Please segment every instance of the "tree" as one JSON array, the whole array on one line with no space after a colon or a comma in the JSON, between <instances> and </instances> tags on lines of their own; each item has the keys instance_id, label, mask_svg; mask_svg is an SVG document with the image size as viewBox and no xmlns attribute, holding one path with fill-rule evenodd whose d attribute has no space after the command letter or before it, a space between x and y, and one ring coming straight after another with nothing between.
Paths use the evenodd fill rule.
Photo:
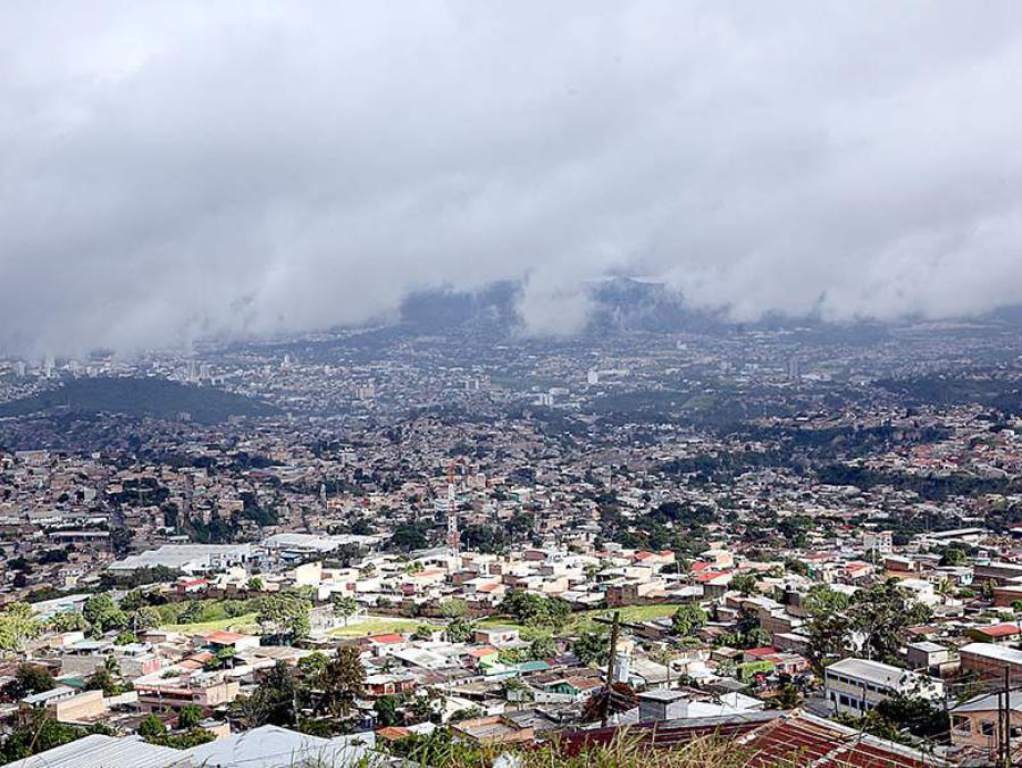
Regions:
<instances>
[{"instance_id":1,"label":"tree","mask_svg":"<svg viewBox=\"0 0 1022 768\"><path fill-rule=\"evenodd\" d=\"M28 663L23 663L18 666L15 676L15 684L16 694L19 698L28 695L49 691L56 687L56 682L49 670L44 667Z\"/></svg>"},{"instance_id":2,"label":"tree","mask_svg":"<svg viewBox=\"0 0 1022 768\"><path fill-rule=\"evenodd\" d=\"M679 607L672 617L672 625L675 633L682 636L687 636L692 634L705 625L708 619L706 612L697 603L688 603Z\"/></svg>"},{"instance_id":3,"label":"tree","mask_svg":"<svg viewBox=\"0 0 1022 768\"><path fill-rule=\"evenodd\" d=\"M558 628L564 625L571 613L571 605L561 598L544 596L519 590L513 590L505 596L501 604L501 610L513 616L518 623L534 627L547 627Z\"/></svg>"},{"instance_id":4,"label":"tree","mask_svg":"<svg viewBox=\"0 0 1022 768\"><path fill-rule=\"evenodd\" d=\"M345 717L351 712L355 699L363 694L366 674L358 649L352 646L341 646L323 673L322 682L325 709L336 717Z\"/></svg>"},{"instance_id":5,"label":"tree","mask_svg":"<svg viewBox=\"0 0 1022 768\"><path fill-rule=\"evenodd\" d=\"M309 612L312 604L306 599L291 592L259 598L257 605L257 620L265 634L289 636L292 640L304 637L310 632Z\"/></svg>"},{"instance_id":6,"label":"tree","mask_svg":"<svg viewBox=\"0 0 1022 768\"><path fill-rule=\"evenodd\" d=\"M457 598L451 598L441 602L439 606L440 612L443 617L451 619L462 618L468 613L468 606L465 600Z\"/></svg>"},{"instance_id":7,"label":"tree","mask_svg":"<svg viewBox=\"0 0 1022 768\"><path fill-rule=\"evenodd\" d=\"M298 690L293 670L286 662L278 661L258 685L254 693L247 699L240 701L239 708L242 719L249 728L253 728L268 724L286 727L294 725L296 721L295 702L298 694Z\"/></svg>"},{"instance_id":8,"label":"tree","mask_svg":"<svg viewBox=\"0 0 1022 768\"><path fill-rule=\"evenodd\" d=\"M158 716L154 714L149 714L140 721L137 730L138 735L148 742L152 742L163 737L166 733L166 726Z\"/></svg>"},{"instance_id":9,"label":"tree","mask_svg":"<svg viewBox=\"0 0 1022 768\"><path fill-rule=\"evenodd\" d=\"M261 577L257 576L252 576L248 581L246 585L246 590L250 592L261 592L264 588L264 583Z\"/></svg>"},{"instance_id":10,"label":"tree","mask_svg":"<svg viewBox=\"0 0 1022 768\"><path fill-rule=\"evenodd\" d=\"M752 595L758 593L757 580L756 575L750 574L737 574L732 579L729 586L731 590L735 590L745 595Z\"/></svg>"},{"instance_id":11,"label":"tree","mask_svg":"<svg viewBox=\"0 0 1022 768\"><path fill-rule=\"evenodd\" d=\"M582 664L602 666L607 663L609 652L609 644L605 635L597 632L583 631L572 645L572 651Z\"/></svg>"},{"instance_id":12,"label":"tree","mask_svg":"<svg viewBox=\"0 0 1022 768\"><path fill-rule=\"evenodd\" d=\"M452 643L461 643L466 642L471 639L474 633L474 624L462 618L455 618L445 627L445 633L448 641Z\"/></svg>"},{"instance_id":13,"label":"tree","mask_svg":"<svg viewBox=\"0 0 1022 768\"><path fill-rule=\"evenodd\" d=\"M824 616L845 610L849 603L849 598L846 594L837 591L825 584L815 584L810 588L801 604L803 609L811 616Z\"/></svg>"},{"instance_id":14,"label":"tree","mask_svg":"<svg viewBox=\"0 0 1022 768\"><path fill-rule=\"evenodd\" d=\"M162 620L158 611L153 606L143 606L133 613L130 618L130 624L135 631L143 631L156 628L160 625Z\"/></svg>"},{"instance_id":15,"label":"tree","mask_svg":"<svg viewBox=\"0 0 1022 768\"><path fill-rule=\"evenodd\" d=\"M531 641L529 649L529 657L535 660L543 660L557 656L557 646L552 637L547 634L538 635Z\"/></svg>"},{"instance_id":16,"label":"tree","mask_svg":"<svg viewBox=\"0 0 1022 768\"><path fill-rule=\"evenodd\" d=\"M62 633L64 632L85 631L89 630L89 624L83 615L75 611L70 612L62 612L55 615L48 620L47 627L50 631Z\"/></svg>"},{"instance_id":17,"label":"tree","mask_svg":"<svg viewBox=\"0 0 1022 768\"><path fill-rule=\"evenodd\" d=\"M134 633L129 630L121 630L114 640L114 644L119 646L124 645L129 645L138 641Z\"/></svg>"},{"instance_id":18,"label":"tree","mask_svg":"<svg viewBox=\"0 0 1022 768\"><path fill-rule=\"evenodd\" d=\"M179 710L177 725L179 729L186 730L197 727L201 723L204 718L204 713L200 706L193 704L186 704Z\"/></svg>"},{"instance_id":19,"label":"tree","mask_svg":"<svg viewBox=\"0 0 1022 768\"><path fill-rule=\"evenodd\" d=\"M86 690L102 690L105 696L111 696L119 694L122 688L114 674L105 666L98 668L88 679L86 686Z\"/></svg>"},{"instance_id":20,"label":"tree","mask_svg":"<svg viewBox=\"0 0 1022 768\"><path fill-rule=\"evenodd\" d=\"M356 613L358 609L358 604L356 599L352 596L348 596L334 595L332 599L333 608L335 615L342 617L344 622L345 627L348 623L348 619Z\"/></svg>"},{"instance_id":21,"label":"tree","mask_svg":"<svg viewBox=\"0 0 1022 768\"><path fill-rule=\"evenodd\" d=\"M908 627L928 621L931 614L929 608L915 601L909 592L899 585L894 578L885 582L857 592L853 595L847 613L853 630L862 633L866 639L863 648L867 659L897 664L898 650L902 642L902 634Z\"/></svg>"},{"instance_id":22,"label":"tree","mask_svg":"<svg viewBox=\"0 0 1022 768\"><path fill-rule=\"evenodd\" d=\"M0 650L21 652L28 641L34 639L40 635L43 628L41 623L30 606L23 602L12 602L3 607L0 611Z\"/></svg>"},{"instance_id":23,"label":"tree","mask_svg":"<svg viewBox=\"0 0 1022 768\"><path fill-rule=\"evenodd\" d=\"M393 696L385 695L375 700L373 708L376 718L377 725L381 727L394 726L399 724L401 720L398 711L398 704L397 699Z\"/></svg>"},{"instance_id":24,"label":"tree","mask_svg":"<svg viewBox=\"0 0 1022 768\"><path fill-rule=\"evenodd\" d=\"M83 615L93 629L102 632L125 628L128 622L125 614L117 605L109 594L101 593L89 598L83 606Z\"/></svg>"},{"instance_id":25,"label":"tree","mask_svg":"<svg viewBox=\"0 0 1022 768\"><path fill-rule=\"evenodd\" d=\"M330 660L328 656L320 651L316 651L298 661L298 669L304 679L310 681L318 681L321 675L325 672Z\"/></svg>"},{"instance_id":26,"label":"tree","mask_svg":"<svg viewBox=\"0 0 1022 768\"><path fill-rule=\"evenodd\" d=\"M19 723L7 737L0 749L0 763L6 764L67 744L92 733L104 733L109 735L111 731L101 724L85 728L63 724L50 717L43 711L33 711L29 716L28 722Z\"/></svg>"}]
</instances>

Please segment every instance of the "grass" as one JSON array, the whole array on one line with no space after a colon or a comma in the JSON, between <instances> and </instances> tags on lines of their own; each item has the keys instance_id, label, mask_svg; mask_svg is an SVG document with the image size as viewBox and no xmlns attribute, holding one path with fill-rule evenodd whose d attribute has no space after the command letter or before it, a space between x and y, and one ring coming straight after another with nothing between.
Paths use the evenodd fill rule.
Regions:
<instances>
[{"instance_id":1,"label":"grass","mask_svg":"<svg viewBox=\"0 0 1022 768\"><path fill-rule=\"evenodd\" d=\"M439 730L429 737L414 737L391 746L392 751L407 759L409 764L445 768L475 768L494 764L501 755L511 756L507 763L522 768L746 768L753 754L750 750L734 745L732 741L706 736L669 748L656 748L624 730L608 744L578 745L574 748L558 743L556 739L532 749L520 749L498 745L480 746L453 741ZM794 762L782 761L774 765L793 768Z\"/></svg>"},{"instance_id":2,"label":"grass","mask_svg":"<svg viewBox=\"0 0 1022 768\"><path fill-rule=\"evenodd\" d=\"M235 617L212 621L183 624L165 624L161 626L162 630L184 633L196 633L219 630L234 631L244 633L259 629L256 620L257 613L248 613Z\"/></svg>"},{"instance_id":3,"label":"grass","mask_svg":"<svg viewBox=\"0 0 1022 768\"><path fill-rule=\"evenodd\" d=\"M610 618L615 610L620 611L620 619L624 622L642 622L671 616L679 609L679 604L656 604L658 605L628 606L617 609L598 609L573 614L566 628L565 632L574 633L585 631L590 631L600 628L601 624L593 620L599 617Z\"/></svg>"},{"instance_id":4,"label":"grass","mask_svg":"<svg viewBox=\"0 0 1022 768\"><path fill-rule=\"evenodd\" d=\"M553 634L558 635L570 635L585 631L593 631L607 626L595 621L595 618L603 617L610 618L615 610L619 610L622 622L642 622L672 616L681 604L666 604L627 606L617 609L596 609L573 613L563 628ZM483 628L499 626L518 628L525 640L538 633L543 635L543 631L516 623L512 617L505 615L488 616L476 622L476 626Z\"/></svg>"},{"instance_id":5,"label":"grass","mask_svg":"<svg viewBox=\"0 0 1022 768\"><path fill-rule=\"evenodd\" d=\"M394 632L404 632L413 631L419 626L427 622L412 619L388 617L375 617L369 616L362 620L351 620L347 626L339 627L331 630L329 634L336 637L353 637Z\"/></svg>"}]
</instances>

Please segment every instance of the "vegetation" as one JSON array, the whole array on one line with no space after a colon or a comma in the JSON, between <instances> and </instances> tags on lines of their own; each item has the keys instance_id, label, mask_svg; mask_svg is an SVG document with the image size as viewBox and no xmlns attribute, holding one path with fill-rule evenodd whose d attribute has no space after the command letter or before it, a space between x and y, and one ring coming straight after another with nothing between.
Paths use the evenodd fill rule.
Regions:
<instances>
[{"instance_id":1,"label":"vegetation","mask_svg":"<svg viewBox=\"0 0 1022 768\"><path fill-rule=\"evenodd\" d=\"M19 602L6 604L0 612L0 650L18 652L22 650L27 642L37 637L42 633L43 627L31 608L27 603Z\"/></svg>"},{"instance_id":2,"label":"vegetation","mask_svg":"<svg viewBox=\"0 0 1022 768\"><path fill-rule=\"evenodd\" d=\"M266 417L278 413L274 407L253 399L209 387L194 387L159 378L97 377L75 379L64 382L60 387L17 400L0 404L0 418L64 409L79 412L104 412L175 420L182 413L188 413L194 422L205 423L222 422L233 416Z\"/></svg>"}]
</instances>

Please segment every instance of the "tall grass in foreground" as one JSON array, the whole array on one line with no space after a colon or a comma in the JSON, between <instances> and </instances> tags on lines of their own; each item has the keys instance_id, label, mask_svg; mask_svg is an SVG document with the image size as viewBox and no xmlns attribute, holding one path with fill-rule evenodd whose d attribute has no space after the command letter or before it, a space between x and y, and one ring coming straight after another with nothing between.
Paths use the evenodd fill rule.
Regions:
<instances>
[{"instance_id":1,"label":"tall grass in foreground","mask_svg":"<svg viewBox=\"0 0 1022 768\"><path fill-rule=\"evenodd\" d=\"M555 740L534 748L519 748L503 746L478 746L444 740L423 739L406 751L400 750L409 763L424 768L741 768L747 764L751 753L729 741L714 737L701 738L673 748L654 748L625 733L607 744L582 747L581 751L567 750Z\"/></svg>"}]
</instances>

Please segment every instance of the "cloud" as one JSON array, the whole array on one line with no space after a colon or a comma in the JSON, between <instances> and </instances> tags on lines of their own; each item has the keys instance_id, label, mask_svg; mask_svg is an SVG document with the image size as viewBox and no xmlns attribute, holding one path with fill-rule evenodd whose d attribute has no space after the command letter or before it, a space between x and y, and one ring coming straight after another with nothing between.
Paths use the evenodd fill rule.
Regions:
<instances>
[{"instance_id":1,"label":"cloud","mask_svg":"<svg viewBox=\"0 0 1022 768\"><path fill-rule=\"evenodd\" d=\"M1014 2L988 2L980 14L967 4L804 1L779 8L757 3L669 2L474 3L467 1L389 4L230 2L7 4L0 25L0 351L31 352L184 344L204 336L272 333L355 323L392 315L408 292L442 284L469 291L506 278L527 280L520 306L528 329L538 333L573 332L585 319L584 281L612 272L663 278L697 306L727 307L735 318L817 309L830 318L964 315L1022 300L1022 156L1016 145L1022 130L1022 9Z\"/></svg>"}]
</instances>

